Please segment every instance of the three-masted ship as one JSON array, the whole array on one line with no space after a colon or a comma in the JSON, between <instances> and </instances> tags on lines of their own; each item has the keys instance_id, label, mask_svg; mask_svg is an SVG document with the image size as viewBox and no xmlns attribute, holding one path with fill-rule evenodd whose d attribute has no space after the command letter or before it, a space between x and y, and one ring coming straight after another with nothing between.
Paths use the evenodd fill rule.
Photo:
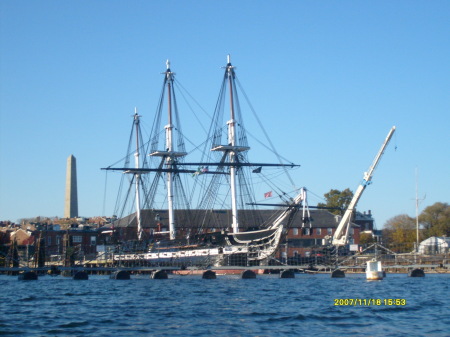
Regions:
<instances>
[{"instance_id":1,"label":"three-masted ship","mask_svg":"<svg viewBox=\"0 0 450 337\"><path fill-rule=\"evenodd\" d=\"M153 265L194 266L255 265L268 265L279 247L282 238L300 207L307 206L305 189L296 189L289 185L296 194L292 197L277 184L274 175L264 176L265 171L278 170L284 171L300 166L286 161L278 155L279 163L251 163L248 156L250 149L239 103L235 68L228 57L219 96L202 154L195 160L189 161L176 102L175 88L175 77L167 60L163 86L149 142L143 142L140 127L140 117L136 111L133 118L133 128L135 143L133 168L128 161L124 167L109 167L105 170L119 170L125 173L133 190L135 210L134 215L126 217L136 222L136 241L141 244L133 247L122 241L121 249L114 254L114 261L140 261ZM269 184L270 191L264 196L269 197L273 193L280 198L275 209L260 210L261 202L257 202L254 195L255 186L264 181ZM164 200L165 208L157 207L158 198ZM183 184L183 177L188 177L189 190ZM304 207L302 215L304 219L309 217ZM221 204L225 211L221 211L217 204ZM153 223L152 229L148 230L149 222ZM164 223L161 219L162 212L165 216ZM126 221L123 217L118 223ZM162 132L162 123L166 123ZM195 202L196 208L190 207Z\"/></svg>"}]
</instances>

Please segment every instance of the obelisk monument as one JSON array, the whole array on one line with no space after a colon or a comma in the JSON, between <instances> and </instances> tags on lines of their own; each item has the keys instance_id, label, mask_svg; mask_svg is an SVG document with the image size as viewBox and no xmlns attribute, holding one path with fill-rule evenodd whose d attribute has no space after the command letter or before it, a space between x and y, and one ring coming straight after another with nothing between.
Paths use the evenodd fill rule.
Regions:
<instances>
[{"instance_id":1,"label":"obelisk monument","mask_svg":"<svg viewBox=\"0 0 450 337\"><path fill-rule=\"evenodd\" d=\"M76 158L72 155L70 155L67 160L66 182L65 205L64 218L74 218L78 216L78 211L77 188L76 165Z\"/></svg>"}]
</instances>

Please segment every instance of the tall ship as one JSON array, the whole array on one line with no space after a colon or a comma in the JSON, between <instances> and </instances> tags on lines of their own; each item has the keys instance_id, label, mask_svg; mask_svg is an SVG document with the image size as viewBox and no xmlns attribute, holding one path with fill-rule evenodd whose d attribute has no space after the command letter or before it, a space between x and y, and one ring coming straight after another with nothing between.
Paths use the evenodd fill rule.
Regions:
<instances>
[{"instance_id":1,"label":"tall ship","mask_svg":"<svg viewBox=\"0 0 450 337\"><path fill-rule=\"evenodd\" d=\"M126 158L123 164L108 166L105 170L123 172L122 179L126 197L116 203L121 207L119 219L112 226L112 235L117 238L118 244L113 256L114 260L156 266L252 266L272 264L275 254L295 215L300 214L306 226L309 218L305 189L295 187L289 171L299 167L277 153L250 103L249 110L262 128L261 134L268 138L258 145L273 155L275 163L268 163L262 160L251 162L249 156L251 150L244 121L240 103L240 94L247 100L237 78L235 69L228 55L217 104L206 132L206 141L187 149L177 102L178 84L167 60L162 90L148 141L145 141L141 128L141 116L135 111L133 118L132 132ZM202 124L191 121L189 130L193 133L200 133ZM126 237L119 234L129 227L136 231ZM287 176L284 184L278 181L283 175ZM126 208L126 204L133 205L133 210Z\"/></svg>"}]
</instances>

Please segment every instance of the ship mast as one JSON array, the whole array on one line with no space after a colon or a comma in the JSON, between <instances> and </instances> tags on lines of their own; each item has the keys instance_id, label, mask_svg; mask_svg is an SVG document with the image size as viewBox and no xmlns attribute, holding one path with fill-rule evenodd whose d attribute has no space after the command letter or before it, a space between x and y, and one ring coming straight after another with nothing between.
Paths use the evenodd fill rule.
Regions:
<instances>
[{"instance_id":1,"label":"ship mast","mask_svg":"<svg viewBox=\"0 0 450 337\"><path fill-rule=\"evenodd\" d=\"M175 151L173 141L173 127L174 129L173 121L172 98L174 74L170 69L170 63L168 59L166 62L166 72L162 73L165 75L165 82L167 86L168 119L168 123L165 127L165 151L156 151L150 154L150 156L156 156L163 157L163 159L167 168L167 193L168 205L169 227L169 232L170 240L174 240L176 236L174 204L174 173L172 170L176 164L176 158L185 156L187 152L179 152Z\"/></svg>"},{"instance_id":2,"label":"ship mast","mask_svg":"<svg viewBox=\"0 0 450 337\"><path fill-rule=\"evenodd\" d=\"M135 176L135 185L136 207L137 228L138 236L138 240L140 241L142 237L142 232L143 232L142 228L141 217L140 194L140 174L137 170L134 174ZM139 117L140 117L137 113L137 108L135 108L134 121L135 126L136 130L136 142L135 163L135 167L138 171L139 167L139 155L140 157L139 148Z\"/></svg>"},{"instance_id":3,"label":"ship mast","mask_svg":"<svg viewBox=\"0 0 450 337\"><path fill-rule=\"evenodd\" d=\"M230 54L227 57L227 64L226 68L228 79L229 84L230 104L230 113L231 119L227 122L228 126L228 144L234 147L236 146L235 127L235 116L234 107L233 86L234 68L231 64L230 59ZM232 224L233 232L235 233L239 232L239 226L237 204L236 193L236 166L230 165L230 181L232 209ZM229 153L230 163L234 163L236 158L236 154L233 149Z\"/></svg>"},{"instance_id":4,"label":"ship mast","mask_svg":"<svg viewBox=\"0 0 450 337\"><path fill-rule=\"evenodd\" d=\"M230 95L230 119L227 123L228 127L228 134L227 145L218 145L211 149L211 151L221 151L228 154L230 162L230 184L232 219L232 229L234 233L239 233L239 225L237 201L237 185L236 181L237 177L237 170L238 166L237 157L239 152L246 151L250 149L248 146L242 146L236 143L236 127L237 121L235 120L234 99L233 95L234 89L233 87L235 74L234 73L234 68L231 64L230 59L230 55L228 55L225 75L228 78Z\"/></svg>"},{"instance_id":5,"label":"ship mast","mask_svg":"<svg viewBox=\"0 0 450 337\"><path fill-rule=\"evenodd\" d=\"M166 131L166 149L169 153L173 152L173 142L172 144L173 136L172 131L173 127L172 120L172 105L171 90L171 86L173 79L173 74L170 70L170 62L168 59L166 62L166 67L167 69L165 73L167 85L168 113L168 123L165 127ZM170 239L173 240L175 239L175 222L173 202L174 195L173 194L173 172L167 172L167 188L169 224ZM169 155L166 158L166 164L170 169L172 165L172 159Z\"/></svg>"}]
</instances>

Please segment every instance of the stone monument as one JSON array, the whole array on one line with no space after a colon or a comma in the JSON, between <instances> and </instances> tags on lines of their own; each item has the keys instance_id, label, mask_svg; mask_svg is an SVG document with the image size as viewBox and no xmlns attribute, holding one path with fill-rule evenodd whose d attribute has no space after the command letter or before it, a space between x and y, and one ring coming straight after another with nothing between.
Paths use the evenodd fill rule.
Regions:
<instances>
[{"instance_id":1,"label":"stone monument","mask_svg":"<svg viewBox=\"0 0 450 337\"><path fill-rule=\"evenodd\" d=\"M78 216L78 211L77 188L76 165L76 158L72 155L70 155L67 160L66 182L65 205L64 218L74 218Z\"/></svg>"}]
</instances>

